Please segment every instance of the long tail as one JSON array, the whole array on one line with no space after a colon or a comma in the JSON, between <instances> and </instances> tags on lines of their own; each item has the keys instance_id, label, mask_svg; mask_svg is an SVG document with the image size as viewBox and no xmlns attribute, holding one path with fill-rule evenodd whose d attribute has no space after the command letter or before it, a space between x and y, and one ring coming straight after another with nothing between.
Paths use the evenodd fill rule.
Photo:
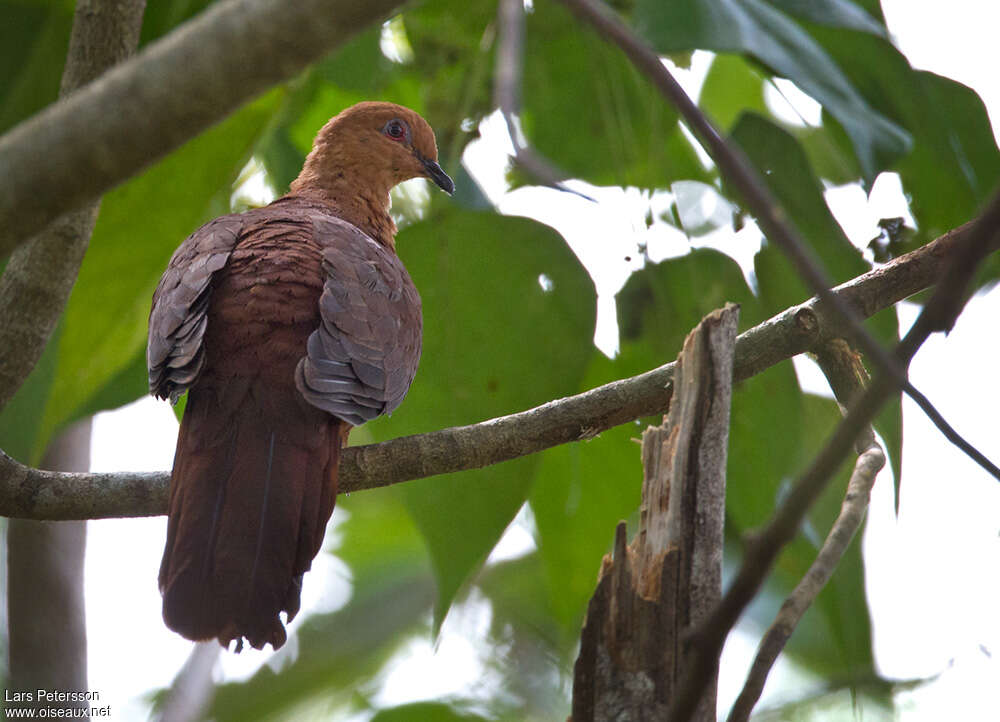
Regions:
<instances>
[{"instance_id":1,"label":"long tail","mask_svg":"<svg viewBox=\"0 0 1000 722\"><path fill-rule=\"evenodd\" d=\"M239 650L244 638L258 650L269 642L276 650L287 640L280 614L284 610L289 622L298 611L302 577L321 547L325 528L335 503L339 457L349 426L323 413L307 411L280 423L248 392L232 413L220 413L220 405L210 389L193 389L180 430L171 481L167 540L159 575L164 620L169 628L192 640L218 639L225 646L235 639Z\"/></svg>"}]
</instances>

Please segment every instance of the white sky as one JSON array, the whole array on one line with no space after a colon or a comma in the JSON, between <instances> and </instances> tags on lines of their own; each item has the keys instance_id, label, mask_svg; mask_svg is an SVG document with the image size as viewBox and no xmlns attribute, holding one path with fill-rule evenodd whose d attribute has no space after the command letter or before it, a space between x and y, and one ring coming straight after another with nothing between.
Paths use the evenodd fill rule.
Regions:
<instances>
[{"instance_id":1,"label":"white sky","mask_svg":"<svg viewBox=\"0 0 1000 722\"><path fill-rule=\"evenodd\" d=\"M940 675L938 682L900 698L902 720L996 719L1000 697L1000 487L939 437L920 413L904 403L904 481L899 519L892 518L892 477L884 471L875 489L864 546L869 600L873 617L877 661L883 673L894 678ZM141 696L170 682L192 647L162 625L156 577L165 531L165 518L90 522L86 573L91 686L121 721L144 718L149 708ZM503 212L532 215L559 227L588 267L606 269L596 280L601 294L599 344L608 351L614 348L613 293L639 261L623 262L624 251L646 241L657 258L687 249L688 240L661 230L651 235L643 220L649 201L635 190L587 189L600 194L601 206L553 190L520 190L501 198ZM1000 291L973 301L950 337L934 336L915 359L911 377L955 426L994 460L1000 459L994 411L1000 406L1000 389L983 381L995 379L1000 345L994 332L1000 312ZM999 11L994 0L882 0L892 33L913 64L972 85L985 101L995 122L1000 116L1000 82L996 78L994 45ZM388 671L380 701L387 704L436 697L464 688L483 671L473 640L486 633L482 620L449 619L437 649L428 640L411 644L411 658ZM168 406L146 399L119 411L98 415L94 425L93 466L94 471L169 469L177 427ZM885 176L870 204L859 189L833 189L827 198L849 236L858 242L875 236L877 218L902 214L897 179ZM305 588L304 609L341 604L349 592L331 555L321 554ZM741 685L752 646L741 636L727 644L720 689L720 708L726 709ZM470 161L483 168L481 182L493 197L502 196L502 143L470 150ZM252 651L224 656L224 674L239 677L249 674L267 655ZM803 680L785 667L765 692L765 700L788 699ZM512 526L501 553L514 554L530 545L529 520ZM751 257L758 241L751 227L737 240ZM807 386L816 382L807 362L795 364ZM902 308L903 323L912 322L913 308Z\"/></svg>"}]
</instances>

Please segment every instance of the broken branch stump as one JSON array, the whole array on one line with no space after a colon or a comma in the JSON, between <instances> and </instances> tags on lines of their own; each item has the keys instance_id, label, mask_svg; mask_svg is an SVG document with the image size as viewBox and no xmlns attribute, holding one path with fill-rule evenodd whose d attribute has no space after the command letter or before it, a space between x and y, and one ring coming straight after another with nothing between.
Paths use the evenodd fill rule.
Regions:
<instances>
[{"instance_id":1,"label":"broken branch stump","mask_svg":"<svg viewBox=\"0 0 1000 722\"><path fill-rule=\"evenodd\" d=\"M687 653L686 631L700 622L720 599L726 463L738 306L731 304L706 316L687 337L676 367L674 397L664 424L644 431L642 449L644 473L639 531L628 545L624 521L616 528L613 556L605 557L594 596L590 602L581 638L581 650L574 669L572 722L648 722L665 720L672 696L681 679ZM716 719L715 683L699 702L694 721L712 722Z\"/></svg>"}]
</instances>

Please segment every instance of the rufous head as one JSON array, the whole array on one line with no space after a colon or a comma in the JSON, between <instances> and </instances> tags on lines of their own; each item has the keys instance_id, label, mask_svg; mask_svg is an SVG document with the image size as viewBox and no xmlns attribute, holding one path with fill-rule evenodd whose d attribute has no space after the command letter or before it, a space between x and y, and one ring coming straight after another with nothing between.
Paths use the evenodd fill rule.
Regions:
<instances>
[{"instance_id":1,"label":"rufous head","mask_svg":"<svg viewBox=\"0 0 1000 722\"><path fill-rule=\"evenodd\" d=\"M450 195L454 190L454 183L437 162L437 148L433 130L419 114L403 106L385 102L362 102L344 110L334 117L319 131L299 177L292 183L292 192L298 192L307 186L337 187L345 178L364 193L385 194L396 184L415 177L426 177Z\"/></svg>"}]
</instances>

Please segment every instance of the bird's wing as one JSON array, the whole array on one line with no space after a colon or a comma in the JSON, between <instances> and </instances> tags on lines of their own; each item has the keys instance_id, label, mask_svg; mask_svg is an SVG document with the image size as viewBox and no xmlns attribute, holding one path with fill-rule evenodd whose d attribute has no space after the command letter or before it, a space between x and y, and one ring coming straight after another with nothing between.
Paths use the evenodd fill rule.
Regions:
<instances>
[{"instance_id":1,"label":"bird's wing","mask_svg":"<svg viewBox=\"0 0 1000 722\"><path fill-rule=\"evenodd\" d=\"M225 266L235 245L244 221L238 214L218 218L193 232L175 252L154 293L149 321L147 360L150 393L159 398L169 398L173 404L194 382L202 369L205 358L203 340L207 322L207 311L213 275Z\"/></svg>"},{"instance_id":2,"label":"bird's wing","mask_svg":"<svg viewBox=\"0 0 1000 722\"><path fill-rule=\"evenodd\" d=\"M334 217L324 215L313 220L314 238L321 248L326 280L319 303L322 323L308 338L307 353L296 367L296 385L307 402L357 426L383 413L391 413L402 401L415 375L421 351L422 318L420 298L405 268L393 251L384 248L351 224Z\"/></svg>"}]
</instances>

